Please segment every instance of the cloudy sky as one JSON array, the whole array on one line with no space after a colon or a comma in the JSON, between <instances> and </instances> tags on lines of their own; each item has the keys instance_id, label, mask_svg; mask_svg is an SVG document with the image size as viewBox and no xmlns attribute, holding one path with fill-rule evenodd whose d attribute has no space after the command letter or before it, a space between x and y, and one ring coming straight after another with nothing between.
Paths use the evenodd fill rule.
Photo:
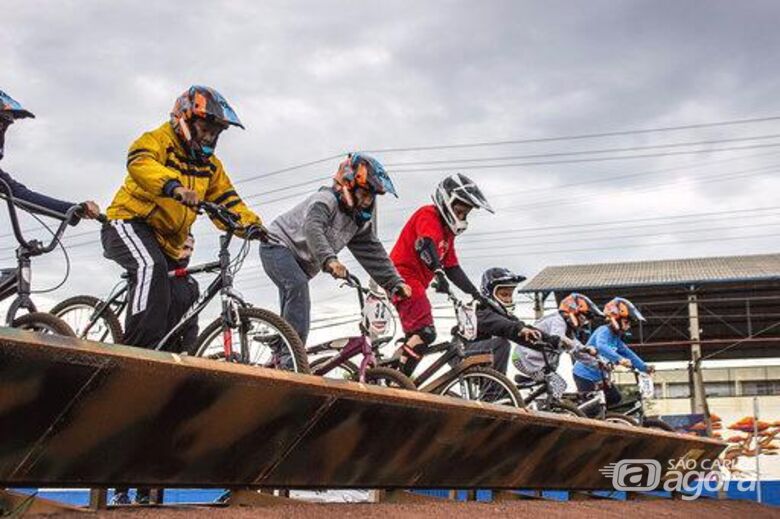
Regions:
<instances>
[{"instance_id":1,"label":"cloudy sky","mask_svg":"<svg viewBox=\"0 0 780 519\"><path fill-rule=\"evenodd\" d=\"M232 129L221 138L218 152L243 197L268 221L287 209L334 171L338 158L255 180L255 176L356 150L375 150L378 157L389 165L401 198L380 201L381 237L391 245L406 217L428 198L438 180L449 172L463 171L479 183L497 214L474 214L469 232L459 239L462 264L475 280L486 266L503 265L530 276L545 266L575 263L775 252L779 229L780 120L636 133L630 131L780 116L780 34L776 29L780 6L770 1L537 2L465 1L154 2L4 0L0 13L0 86L38 115L10 128L2 167L31 187L76 201L94 197L105 208L123 179L126 149L138 135L164 122L175 98L191 83L211 85L227 96L248 129ZM77 293L107 293L120 270L101 256L96 225L88 222L70 232L69 246L74 265L69 282L55 293L39 296L43 305ZM352 296L324 275L313 283L316 319L354 312ZM239 288L258 304L276 307L276 296L253 251L239 279ZM58 283L65 270L61 255L53 254L34 262L35 285L40 289ZM217 236L207 221L197 225L198 261L212 259ZM14 243L4 214L0 219L0 258L9 265ZM613 136L539 141L543 139L615 132Z\"/></svg>"}]
</instances>

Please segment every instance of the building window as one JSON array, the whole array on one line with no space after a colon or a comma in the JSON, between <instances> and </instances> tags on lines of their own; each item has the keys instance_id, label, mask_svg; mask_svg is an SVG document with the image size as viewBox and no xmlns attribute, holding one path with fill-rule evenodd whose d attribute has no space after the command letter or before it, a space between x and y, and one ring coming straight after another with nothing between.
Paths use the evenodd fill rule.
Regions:
<instances>
[{"instance_id":1,"label":"building window","mask_svg":"<svg viewBox=\"0 0 780 519\"><path fill-rule=\"evenodd\" d=\"M654 393L653 398L656 399L663 399L664 397L663 392L663 388L661 383L655 383L654 386Z\"/></svg>"},{"instance_id":2,"label":"building window","mask_svg":"<svg viewBox=\"0 0 780 519\"><path fill-rule=\"evenodd\" d=\"M742 396L748 396L776 395L780 394L780 380L762 380L758 381L745 381L741 382Z\"/></svg>"},{"instance_id":3,"label":"building window","mask_svg":"<svg viewBox=\"0 0 780 519\"><path fill-rule=\"evenodd\" d=\"M705 393L707 397L727 397L734 396L735 392L735 386L733 382L704 382Z\"/></svg>"},{"instance_id":4,"label":"building window","mask_svg":"<svg viewBox=\"0 0 780 519\"><path fill-rule=\"evenodd\" d=\"M667 398L690 398L690 388L688 383L667 383Z\"/></svg>"}]
</instances>

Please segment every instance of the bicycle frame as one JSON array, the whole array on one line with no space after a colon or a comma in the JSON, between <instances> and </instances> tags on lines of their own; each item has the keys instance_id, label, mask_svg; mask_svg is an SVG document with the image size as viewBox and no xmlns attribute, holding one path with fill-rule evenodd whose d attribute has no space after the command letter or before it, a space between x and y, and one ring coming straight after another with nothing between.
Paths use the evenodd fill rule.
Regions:
<instances>
[{"instance_id":1,"label":"bicycle frame","mask_svg":"<svg viewBox=\"0 0 780 519\"><path fill-rule=\"evenodd\" d=\"M381 338L372 342L369 328L371 323L361 322L360 327L361 335L347 338L343 347L334 347L335 340L322 345L314 346L308 349L307 353L316 353L329 350L338 349L338 354L319 368L313 371L314 375L324 376L331 371L341 365L346 361L359 354L363 355L359 368L359 381L365 383L366 370L377 366L377 356L375 352L381 345L389 341L392 337ZM366 309L365 294L368 290L362 286L358 278L350 274L347 278L346 285L355 289L356 291L363 320L370 320L371 316L364 315Z\"/></svg>"},{"instance_id":2,"label":"bicycle frame","mask_svg":"<svg viewBox=\"0 0 780 519\"><path fill-rule=\"evenodd\" d=\"M1 180L7 192L0 194L6 201L14 235L20 246L16 249L17 264L16 268L6 270L6 272L14 272L4 280L0 286L0 300L16 295L6 314L5 323L9 327L15 319L18 312L23 309L29 312L36 312L37 308L31 298L32 291L31 286L32 271L31 266L31 258L49 253L56 247L74 215L80 210L80 206L73 206L63 215L27 202L16 202L7 183ZM60 223L49 244L44 246L40 241L34 239L28 241L23 237L16 208L17 203L23 208L60 220Z\"/></svg>"}]
</instances>

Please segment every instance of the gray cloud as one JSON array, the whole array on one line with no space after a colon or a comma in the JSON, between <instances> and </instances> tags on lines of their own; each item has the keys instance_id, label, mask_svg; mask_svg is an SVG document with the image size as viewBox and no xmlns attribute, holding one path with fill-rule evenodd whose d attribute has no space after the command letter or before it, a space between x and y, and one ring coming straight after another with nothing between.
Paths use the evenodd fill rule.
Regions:
<instances>
[{"instance_id":1,"label":"gray cloud","mask_svg":"<svg viewBox=\"0 0 780 519\"><path fill-rule=\"evenodd\" d=\"M106 206L122 179L126 148L135 137L165 120L175 97L191 83L209 84L220 90L234 105L248 130L232 130L221 139L219 153L235 180L348 150L541 137L766 116L780 113L777 100L779 36L774 26L780 8L773 2L535 2L490 1L486 2L162 2L141 6L136 2L5 0L2 11L4 29L0 37L1 86L37 113L39 118L16 125L10 130L3 167L31 186L73 199L96 198ZM505 229L509 231L577 222L771 206L779 183L776 171L743 179L697 182L696 178L772 164L778 157L758 155L771 150L744 151L578 164L557 164L501 169L465 169L504 210L495 215L475 215L473 232ZM462 253L467 271L475 277L496 260L530 275L547 264L751 252L773 250L774 239L689 243L690 234L674 237L675 226L666 225L676 246L639 247L662 238L631 238L623 249L563 253L543 252L614 246L621 232L596 234L592 244L535 246L542 238L528 238L526 244L461 240L468 253ZM761 124L580 141L476 149L379 154L387 162L558 152L776 133L778 123ZM402 199L382 201L382 238L393 239L409 210L401 209L425 202L441 173L399 173L395 175ZM117 271L101 258L98 244L72 249L77 267L67 287L50 296L53 301L70 293L106 291ZM330 174L335 162L239 185L245 196ZM737 157L744 159L695 169L567 189L568 182L689 165ZM273 305L276 298L253 256L240 280L258 303ZM335 282L322 278L315 283L318 315L351 309L348 297L333 301ZM271 203L277 197L307 190L303 187L254 199L259 212L268 220L295 203L294 199ZM36 262L39 283L56 280L62 260L52 255ZM198 223L200 259L208 259L216 242L208 223ZM496 252L496 259L465 259Z\"/></svg>"}]
</instances>

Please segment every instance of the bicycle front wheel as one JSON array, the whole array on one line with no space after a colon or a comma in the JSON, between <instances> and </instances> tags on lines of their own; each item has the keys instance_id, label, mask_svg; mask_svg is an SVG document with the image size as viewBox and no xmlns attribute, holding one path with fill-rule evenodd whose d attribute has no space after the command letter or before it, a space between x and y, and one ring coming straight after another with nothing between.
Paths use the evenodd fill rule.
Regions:
<instances>
[{"instance_id":1,"label":"bicycle front wheel","mask_svg":"<svg viewBox=\"0 0 780 519\"><path fill-rule=\"evenodd\" d=\"M81 339L99 342L119 344L122 342L123 330L118 318L111 308L105 307L99 315L95 315L99 308L104 305L103 301L91 296L76 296L67 299L53 307L50 313L65 321Z\"/></svg>"},{"instance_id":2,"label":"bicycle front wheel","mask_svg":"<svg viewBox=\"0 0 780 519\"><path fill-rule=\"evenodd\" d=\"M197 341L196 356L218 360L226 361L224 342L225 335L229 333L233 344L232 348L233 356L230 360L244 363L255 366L304 373L310 373L304 346L294 329L281 317L267 310L250 307L238 309L240 323L238 327L225 329L222 318L218 318L202 331Z\"/></svg>"},{"instance_id":3,"label":"bicycle front wheel","mask_svg":"<svg viewBox=\"0 0 780 519\"><path fill-rule=\"evenodd\" d=\"M68 324L55 316L48 313L38 312L33 312L21 316L17 318L11 323L11 327L14 328L32 331L43 334L58 335L73 337L77 337Z\"/></svg>"},{"instance_id":4,"label":"bicycle front wheel","mask_svg":"<svg viewBox=\"0 0 780 519\"><path fill-rule=\"evenodd\" d=\"M469 400L473 400L495 404L523 408L524 404L520 394L514 385L506 376L491 368L477 366L467 370L445 386L439 393L443 395Z\"/></svg>"}]
</instances>

